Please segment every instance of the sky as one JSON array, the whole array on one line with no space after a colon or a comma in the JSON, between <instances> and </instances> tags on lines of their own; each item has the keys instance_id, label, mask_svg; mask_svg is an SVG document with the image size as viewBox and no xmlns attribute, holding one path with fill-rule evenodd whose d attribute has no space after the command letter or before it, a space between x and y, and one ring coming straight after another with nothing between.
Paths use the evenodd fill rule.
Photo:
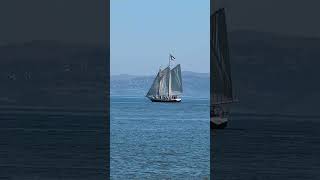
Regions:
<instances>
[{"instance_id":1,"label":"sky","mask_svg":"<svg viewBox=\"0 0 320 180\"><path fill-rule=\"evenodd\" d=\"M309 37L320 37L320 25L318 22L318 17L320 17L320 13L319 9L320 5L320 0L304 0L306 1L298 0L240 0L214 0L218 7L222 7L226 8L226 14L228 26L228 30L230 31L242 29L248 29L257 31L268 32Z\"/></svg>"},{"instance_id":2,"label":"sky","mask_svg":"<svg viewBox=\"0 0 320 180\"><path fill-rule=\"evenodd\" d=\"M159 69L160 66L165 67L168 63L168 56L171 51L176 58L176 63L181 64L182 71L191 71L196 72L209 73L210 55L210 0L186 0L184 1L178 0L111 0L110 9L110 54L111 60L110 65L111 75L123 74L138 75L155 75Z\"/></svg>"}]
</instances>

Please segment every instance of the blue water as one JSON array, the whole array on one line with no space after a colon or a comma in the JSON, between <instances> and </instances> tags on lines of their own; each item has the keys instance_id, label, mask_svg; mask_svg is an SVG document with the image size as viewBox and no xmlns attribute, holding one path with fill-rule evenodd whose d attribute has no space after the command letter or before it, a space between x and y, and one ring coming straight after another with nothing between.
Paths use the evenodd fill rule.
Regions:
<instances>
[{"instance_id":1,"label":"blue water","mask_svg":"<svg viewBox=\"0 0 320 180\"><path fill-rule=\"evenodd\" d=\"M111 179L208 179L210 172L210 140L209 117L209 99L203 99L183 98L182 103L153 103L144 97L127 97L111 96L111 117L110 121L111 129L110 144L111 142L110 156L111 160L110 164Z\"/></svg>"}]
</instances>

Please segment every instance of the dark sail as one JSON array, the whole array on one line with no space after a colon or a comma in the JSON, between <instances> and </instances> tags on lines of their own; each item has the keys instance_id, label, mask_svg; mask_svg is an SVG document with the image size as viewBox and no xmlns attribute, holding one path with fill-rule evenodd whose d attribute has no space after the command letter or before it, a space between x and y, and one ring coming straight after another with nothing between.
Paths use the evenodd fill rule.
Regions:
<instances>
[{"instance_id":1,"label":"dark sail","mask_svg":"<svg viewBox=\"0 0 320 180\"><path fill-rule=\"evenodd\" d=\"M172 69L171 68L170 74L171 72L171 93L169 94L174 95L180 95L183 91L182 84L181 67L179 63L177 66Z\"/></svg>"},{"instance_id":2,"label":"dark sail","mask_svg":"<svg viewBox=\"0 0 320 180\"><path fill-rule=\"evenodd\" d=\"M159 92L160 76L161 70L160 70L157 75L152 84L152 85L149 90L146 96L148 97L159 96Z\"/></svg>"},{"instance_id":3,"label":"dark sail","mask_svg":"<svg viewBox=\"0 0 320 180\"><path fill-rule=\"evenodd\" d=\"M224 9L218 9L211 17L211 41L210 39L211 47L211 62L210 66L212 74L211 79L211 90L214 102L227 101L232 101L233 97L232 88L231 72L230 65L230 61L228 44L227 33L225 13Z\"/></svg>"}]
</instances>

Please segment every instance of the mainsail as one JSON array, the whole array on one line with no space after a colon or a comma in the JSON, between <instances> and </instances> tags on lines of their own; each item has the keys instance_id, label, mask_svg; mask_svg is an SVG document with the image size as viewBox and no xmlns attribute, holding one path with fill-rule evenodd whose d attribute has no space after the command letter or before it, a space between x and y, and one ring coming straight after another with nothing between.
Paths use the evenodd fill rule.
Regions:
<instances>
[{"instance_id":1,"label":"mainsail","mask_svg":"<svg viewBox=\"0 0 320 180\"><path fill-rule=\"evenodd\" d=\"M170 67L169 67L165 68L165 69L161 71L160 75L159 90L159 95L162 96L167 96L169 92L169 85L170 71Z\"/></svg>"},{"instance_id":2,"label":"mainsail","mask_svg":"<svg viewBox=\"0 0 320 180\"><path fill-rule=\"evenodd\" d=\"M225 12L223 8L217 11L212 15L211 20L211 26L212 31L211 38L211 52L212 59L211 66L211 70L213 75L211 78L212 97L215 103L226 101L232 101L233 97L232 88L231 72L230 67L229 53L228 44L226 24Z\"/></svg>"}]
</instances>

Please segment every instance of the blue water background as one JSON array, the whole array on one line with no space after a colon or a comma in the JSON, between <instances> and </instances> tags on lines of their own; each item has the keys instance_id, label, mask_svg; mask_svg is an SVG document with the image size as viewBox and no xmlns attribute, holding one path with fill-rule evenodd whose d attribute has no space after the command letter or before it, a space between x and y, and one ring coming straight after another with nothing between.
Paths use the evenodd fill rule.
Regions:
<instances>
[{"instance_id":1,"label":"blue water background","mask_svg":"<svg viewBox=\"0 0 320 180\"><path fill-rule=\"evenodd\" d=\"M111 119L110 123L111 127L111 134L110 138L111 146L110 152L111 160L111 179L204 179L209 178L210 162L210 140L209 117L209 99L201 99L189 97L184 97L181 103L153 103L145 97L121 96L111 96Z\"/></svg>"}]
</instances>

